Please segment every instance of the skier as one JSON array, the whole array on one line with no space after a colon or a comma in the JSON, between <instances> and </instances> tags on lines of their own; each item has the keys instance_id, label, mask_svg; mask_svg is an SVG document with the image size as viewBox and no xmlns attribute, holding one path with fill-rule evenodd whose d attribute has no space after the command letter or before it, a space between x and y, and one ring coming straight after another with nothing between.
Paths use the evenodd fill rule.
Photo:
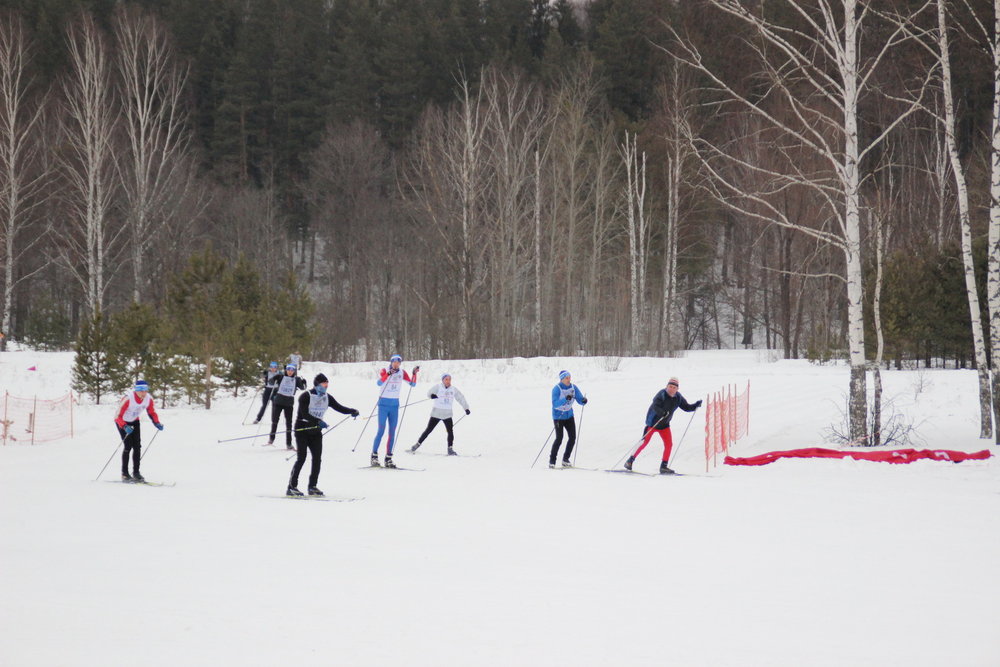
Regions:
<instances>
[{"instance_id":1,"label":"skier","mask_svg":"<svg viewBox=\"0 0 1000 667\"><path fill-rule=\"evenodd\" d=\"M147 383L143 380L137 380L131 392L122 399L115 422L124 447L122 457L122 482L145 482L144 477L140 474L141 446L140 417L143 411L148 414L153 424L157 429L162 431L164 427L160 421L154 407ZM128 468L129 456L132 451L133 473L129 475Z\"/></svg>"},{"instance_id":2,"label":"skier","mask_svg":"<svg viewBox=\"0 0 1000 667\"><path fill-rule=\"evenodd\" d=\"M396 427L398 422L399 412L399 400L401 392L402 383L406 382L412 387L416 385L417 376L420 366L415 366L412 378L401 368L402 358L399 354L394 354L390 358L388 367L380 370L379 377L377 384L382 388L378 402L378 430L375 436L371 458L371 466L379 467L378 452L380 442L388 421L389 429L387 441L387 447L384 463L386 468L395 468L392 458Z\"/></svg>"},{"instance_id":3,"label":"skier","mask_svg":"<svg viewBox=\"0 0 1000 667\"><path fill-rule=\"evenodd\" d=\"M323 492L317 488L322 456L323 430L330 428L322 418L329 407L343 414L348 414L356 418L359 414L358 410L343 406L327 393L329 382L326 376L320 372L314 379L313 389L299 395L296 423L297 457L292 469L286 494L290 496L303 496L297 488L299 474L305 462L307 450L311 453L312 461L308 484L308 495L313 496L324 496Z\"/></svg>"},{"instance_id":4,"label":"skier","mask_svg":"<svg viewBox=\"0 0 1000 667\"><path fill-rule=\"evenodd\" d=\"M302 364L302 358L301 354L296 350L289 358L289 363L295 366L297 370L301 371L303 367Z\"/></svg>"},{"instance_id":5,"label":"skier","mask_svg":"<svg viewBox=\"0 0 1000 667\"><path fill-rule=\"evenodd\" d=\"M647 412L642 442L635 453L630 455L624 465L627 470L632 470L632 465L637 457L650 441L654 433L659 433L663 442L664 450L659 472L663 474L674 474L675 471L668 467L672 446L672 437L670 429L670 419L677 408L691 413L703 404L701 399L690 405L679 392L679 380L675 377L670 377L665 389L658 390Z\"/></svg>"},{"instance_id":6,"label":"skier","mask_svg":"<svg viewBox=\"0 0 1000 667\"><path fill-rule=\"evenodd\" d=\"M271 361L268 369L265 369L262 374L264 384L262 396L262 403L259 411L253 424L258 424L261 420L282 373L278 369L278 362Z\"/></svg>"},{"instance_id":7,"label":"skier","mask_svg":"<svg viewBox=\"0 0 1000 667\"><path fill-rule=\"evenodd\" d=\"M555 437L550 455L549 468L555 468L559 449L562 439L564 429L568 435L566 447L563 455L562 467L572 467L570 457L576 438L576 432L573 405L574 400L584 406L589 401L572 381L571 374L566 369L559 373L559 382L553 388L551 393L552 411L555 428Z\"/></svg>"},{"instance_id":8,"label":"skier","mask_svg":"<svg viewBox=\"0 0 1000 667\"><path fill-rule=\"evenodd\" d=\"M285 368L285 373L276 384L276 389L273 397L272 420L268 444L273 446L280 414L284 413L286 429L286 448L292 451L292 409L294 405L295 391L306 388L306 381L297 375L297 367L289 363Z\"/></svg>"},{"instance_id":9,"label":"skier","mask_svg":"<svg viewBox=\"0 0 1000 667\"><path fill-rule=\"evenodd\" d=\"M410 452L415 452L436 426L440 422L444 422L447 432L448 455L457 455L453 448L454 437L452 416L453 408L453 403L456 399L465 410L466 415L470 414L469 406L464 396L456 387L452 386L452 379L450 374L446 373L441 376L441 382L430 389L428 395L434 402L431 414L426 428L415 445L410 448Z\"/></svg>"}]
</instances>

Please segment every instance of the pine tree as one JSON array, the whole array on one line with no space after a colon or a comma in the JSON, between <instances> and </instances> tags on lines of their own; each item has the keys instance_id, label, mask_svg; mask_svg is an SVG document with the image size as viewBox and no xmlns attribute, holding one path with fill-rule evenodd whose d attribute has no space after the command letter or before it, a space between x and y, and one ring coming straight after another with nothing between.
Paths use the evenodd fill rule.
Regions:
<instances>
[{"instance_id":1,"label":"pine tree","mask_svg":"<svg viewBox=\"0 0 1000 667\"><path fill-rule=\"evenodd\" d=\"M112 378L121 372L120 367L113 355L109 354L108 334L102 313L98 312L82 322L76 345L76 352L73 373L73 387L77 392L88 394L94 397L96 403L100 405L101 397L113 390Z\"/></svg>"}]
</instances>

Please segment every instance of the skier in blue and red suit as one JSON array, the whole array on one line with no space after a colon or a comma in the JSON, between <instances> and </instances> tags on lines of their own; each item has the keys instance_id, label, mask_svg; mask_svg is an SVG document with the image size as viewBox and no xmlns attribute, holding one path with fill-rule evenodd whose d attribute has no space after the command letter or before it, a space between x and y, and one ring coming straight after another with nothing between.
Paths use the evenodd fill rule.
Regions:
<instances>
[{"instance_id":1,"label":"skier in blue and red suit","mask_svg":"<svg viewBox=\"0 0 1000 667\"><path fill-rule=\"evenodd\" d=\"M670 377L665 389L658 390L647 412L642 442L635 453L629 456L623 467L631 471L633 463L650 441L654 434L659 434L663 442L664 449L660 466L659 474L674 474L673 470L668 467L672 448L672 435L670 429L670 421L677 408L687 412L692 412L702 405L702 400L689 404L679 391L679 380L675 377Z\"/></svg>"},{"instance_id":2,"label":"skier in blue and red suit","mask_svg":"<svg viewBox=\"0 0 1000 667\"><path fill-rule=\"evenodd\" d=\"M379 426L374 440L371 461L371 466L379 466L378 453L380 443L388 421L389 430L384 465L388 468L395 468L392 457L396 428L399 417L399 400L403 382L407 383L412 387L416 385L419 366L414 368L412 378L406 371L401 368L402 357L398 354L390 356L389 367L380 370L379 377L377 384L382 388L378 401L378 420Z\"/></svg>"}]
</instances>

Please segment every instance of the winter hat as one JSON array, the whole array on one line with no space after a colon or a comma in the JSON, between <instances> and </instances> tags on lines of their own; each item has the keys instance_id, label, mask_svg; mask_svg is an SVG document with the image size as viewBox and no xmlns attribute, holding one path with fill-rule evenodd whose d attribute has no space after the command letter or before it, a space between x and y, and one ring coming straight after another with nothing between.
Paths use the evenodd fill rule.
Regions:
<instances>
[{"instance_id":1,"label":"winter hat","mask_svg":"<svg viewBox=\"0 0 1000 667\"><path fill-rule=\"evenodd\" d=\"M559 374L559 380L561 381L566 378L571 376L571 373L567 370L561 370Z\"/></svg>"},{"instance_id":2,"label":"winter hat","mask_svg":"<svg viewBox=\"0 0 1000 667\"><path fill-rule=\"evenodd\" d=\"M319 385L323 383L329 382L328 378L322 373L318 373L315 377L313 382L314 386Z\"/></svg>"},{"instance_id":3,"label":"winter hat","mask_svg":"<svg viewBox=\"0 0 1000 667\"><path fill-rule=\"evenodd\" d=\"M672 384L679 387L679 380L675 377L671 376L668 380L668 385Z\"/></svg>"},{"instance_id":4,"label":"winter hat","mask_svg":"<svg viewBox=\"0 0 1000 667\"><path fill-rule=\"evenodd\" d=\"M278 364L276 361L271 361L269 365L271 369L272 368L277 368Z\"/></svg>"},{"instance_id":5,"label":"winter hat","mask_svg":"<svg viewBox=\"0 0 1000 667\"><path fill-rule=\"evenodd\" d=\"M287 364L285 368L286 371L291 370L296 371L297 369L296 365L294 364Z\"/></svg>"},{"instance_id":6,"label":"winter hat","mask_svg":"<svg viewBox=\"0 0 1000 667\"><path fill-rule=\"evenodd\" d=\"M394 354L389 358L389 362L390 364L393 362L397 361L402 362L403 358L399 355L398 354Z\"/></svg>"},{"instance_id":7,"label":"winter hat","mask_svg":"<svg viewBox=\"0 0 1000 667\"><path fill-rule=\"evenodd\" d=\"M134 391L148 391L149 389L148 384L143 380L137 380L134 387Z\"/></svg>"},{"instance_id":8,"label":"winter hat","mask_svg":"<svg viewBox=\"0 0 1000 667\"><path fill-rule=\"evenodd\" d=\"M449 378L451 377L450 373L444 373L441 377L442 382L445 378Z\"/></svg>"}]
</instances>

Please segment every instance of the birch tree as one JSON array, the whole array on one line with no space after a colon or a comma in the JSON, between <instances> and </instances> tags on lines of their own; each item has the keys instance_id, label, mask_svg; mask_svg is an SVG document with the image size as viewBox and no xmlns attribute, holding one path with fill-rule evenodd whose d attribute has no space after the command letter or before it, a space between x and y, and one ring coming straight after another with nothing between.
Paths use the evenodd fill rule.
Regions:
<instances>
[{"instance_id":1,"label":"birch tree","mask_svg":"<svg viewBox=\"0 0 1000 667\"><path fill-rule=\"evenodd\" d=\"M779 149L787 156L782 169L765 169L754 164L743 165L768 177L771 186L762 192L745 193L728 183L720 164L737 160L725 148L698 137L694 144L705 166L725 195L721 202L742 216L795 229L810 235L842 251L844 268L839 276L845 286L847 306L847 339L850 369L849 402L849 437L854 444L866 441L867 403L864 327L861 216L861 190L863 162L901 122L918 108L918 101L903 102L897 113L871 136L860 136L858 128L862 102L866 96L884 95L875 81L881 65L908 36L905 27L890 25L879 32L874 24L880 18L864 0L818 0L812 4L786 0L769 5L767 14L754 3L733 0L708 0L708 5L741 22L754 36L748 45L762 69L767 86L751 95L740 90L740 83L727 77L706 62L695 45L675 34L674 55L703 75L723 108L733 105L754 115L780 135ZM774 200L785 188L802 187L813 189L836 226L830 231L804 228L786 216ZM793 156L804 151L814 153L823 166L812 173L800 169ZM794 18L795 24L770 17L783 13ZM919 97L927 87L924 81L918 85Z\"/></svg>"},{"instance_id":2,"label":"birch tree","mask_svg":"<svg viewBox=\"0 0 1000 667\"><path fill-rule=\"evenodd\" d=\"M960 158L956 134L957 121L955 113L948 25L945 0L936 0L937 17L936 52L941 73L944 116L937 118L942 125L951 171L955 181L959 213L961 248L975 360L979 382L980 406L980 438L988 438L992 436L990 372L987 359L978 288L976 279L972 245L972 228L966 170Z\"/></svg>"},{"instance_id":3,"label":"birch tree","mask_svg":"<svg viewBox=\"0 0 1000 667\"><path fill-rule=\"evenodd\" d=\"M147 254L158 241L160 228L169 223L176 208L170 205L176 191L190 189L193 172L189 159L190 135L187 129L187 115L182 100L188 71L176 65L169 39L162 25L151 15L134 8L120 7L115 15L114 26L117 48L117 65L122 88L122 125L128 149L119 164L126 204L125 222L128 229L133 281L133 301L140 303L148 276Z\"/></svg>"},{"instance_id":4,"label":"birch tree","mask_svg":"<svg viewBox=\"0 0 1000 667\"><path fill-rule=\"evenodd\" d=\"M1000 0L994 0L994 25L992 41L987 40L992 56L994 79L991 154L990 216L988 238L988 271L987 290L990 319L992 382L992 392L995 442L1000 445Z\"/></svg>"},{"instance_id":5,"label":"birch tree","mask_svg":"<svg viewBox=\"0 0 1000 667\"><path fill-rule=\"evenodd\" d=\"M44 147L40 130L47 96L38 90L38 82L29 70L31 59L24 27L21 19L5 14L0 20L0 243L2 247L3 279L2 314L0 329L7 336L11 330L13 298L16 286L39 270L21 273L17 269L25 254L38 252L38 245L45 236L41 233L28 233L31 213L48 181L47 170L38 166L38 154ZM7 338L0 338L0 349L5 349Z\"/></svg>"},{"instance_id":6,"label":"birch tree","mask_svg":"<svg viewBox=\"0 0 1000 667\"><path fill-rule=\"evenodd\" d=\"M640 154L637 147L637 136L633 133L631 141L626 131L625 140L620 149L626 175L625 193L626 221L628 236L629 266L631 353L638 353L641 345L645 342L641 335L645 332L646 316L646 283L650 229L646 199L646 155L644 151Z\"/></svg>"},{"instance_id":7,"label":"birch tree","mask_svg":"<svg viewBox=\"0 0 1000 667\"><path fill-rule=\"evenodd\" d=\"M68 181L68 197L70 208L69 233L61 250L61 258L71 274L81 285L89 316L102 311L107 289L116 265L116 244L123 230L113 225L111 209L115 193L114 139L118 100L112 87L111 66L105 41L92 17L83 14L69 29L67 42L70 71L62 85L65 110L62 133L67 152L63 157L63 170Z\"/></svg>"}]
</instances>

